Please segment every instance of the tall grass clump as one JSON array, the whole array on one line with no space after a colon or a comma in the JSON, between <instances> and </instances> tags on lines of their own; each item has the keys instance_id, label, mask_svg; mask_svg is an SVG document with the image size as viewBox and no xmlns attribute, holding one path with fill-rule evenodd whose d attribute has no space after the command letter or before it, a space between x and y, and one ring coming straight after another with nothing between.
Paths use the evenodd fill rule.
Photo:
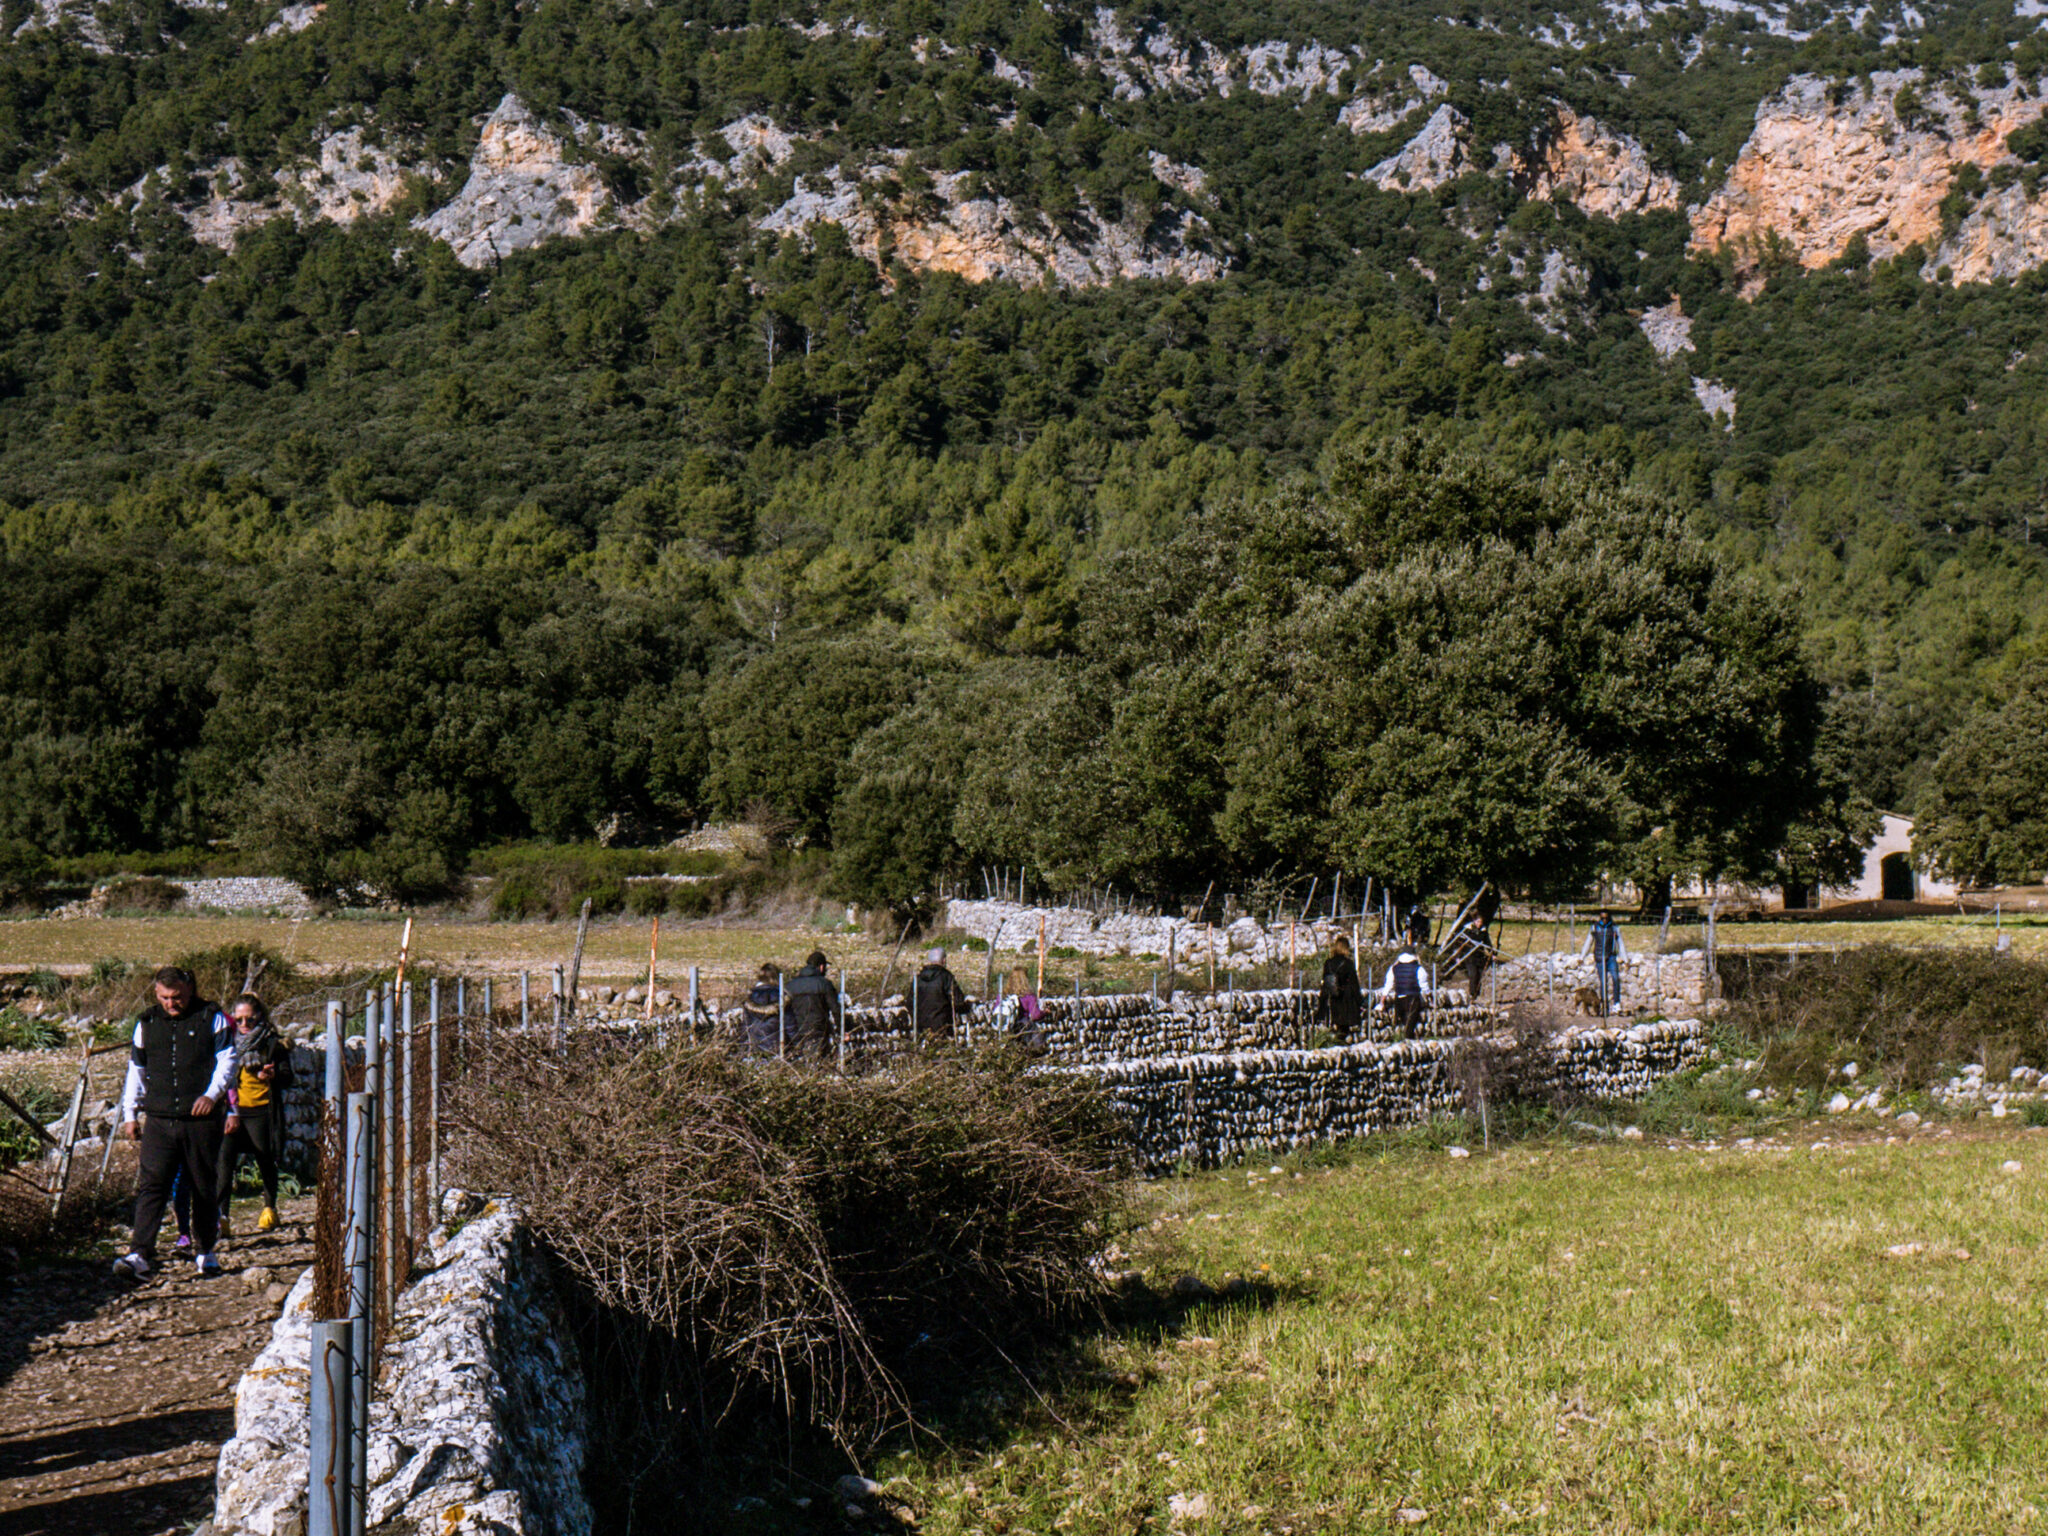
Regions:
<instances>
[{"instance_id":1,"label":"tall grass clump","mask_svg":"<svg viewBox=\"0 0 2048 1536\"><path fill-rule=\"evenodd\" d=\"M1124 1220L1129 1186L1113 1120L1099 1093L1071 1080L1025 1076L1015 1062L947 1056L905 1061L878 1075L851 1077L736 1056L720 1046L685 1042L657 1048L578 1039L563 1056L516 1039L494 1058L488 1084L471 1075L455 1111L460 1181L517 1198L580 1296L600 1408L612 1419L595 1435L627 1481L699 1457L736 1410L826 1437L854 1455L916 1417L913 1405L930 1385L1095 1316L1107 1290L1098 1257Z\"/></svg>"},{"instance_id":2,"label":"tall grass clump","mask_svg":"<svg viewBox=\"0 0 2048 1536\"><path fill-rule=\"evenodd\" d=\"M1875 945L1846 950L1838 956L1808 958L1782 976L1761 981L1728 1011L1728 1022L1758 1053L1765 1078L1789 1087L1820 1089L1843 1064L1851 1060L1902 1088L1916 1089L1965 1062L1979 1062L2000 1077L2016 1064L2048 1065L2048 964L1966 950Z\"/></svg>"}]
</instances>

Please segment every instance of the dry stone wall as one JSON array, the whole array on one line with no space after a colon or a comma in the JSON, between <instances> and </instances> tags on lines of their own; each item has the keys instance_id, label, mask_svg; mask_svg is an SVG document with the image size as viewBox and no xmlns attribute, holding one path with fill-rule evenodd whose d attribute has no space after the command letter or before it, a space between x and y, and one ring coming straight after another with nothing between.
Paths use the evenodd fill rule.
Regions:
<instances>
[{"instance_id":1,"label":"dry stone wall","mask_svg":"<svg viewBox=\"0 0 2048 1536\"><path fill-rule=\"evenodd\" d=\"M1696 1011L1708 998L1705 952L1695 949L1676 955L1625 955L1620 962L1621 1012L1634 1015ZM1488 986L1489 1000L1502 1007L1517 1003L1553 1003L1570 1009L1580 988L1598 988L1593 960L1579 955L1538 953L1504 962L1493 968Z\"/></svg>"},{"instance_id":2,"label":"dry stone wall","mask_svg":"<svg viewBox=\"0 0 2048 1536\"><path fill-rule=\"evenodd\" d=\"M1087 955L1171 956L1178 967L1208 966L1212 958L1218 970L1286 962L1291 954L1303 963L1328 947L1337 936L1353 937L1353 923L1318 917L1294 924L1261 925L1248 916L1221 927L1153 914L1097 913L1084 908L1027 906L1013 902L954 900L947 907L942 922L996 948L1022 952L1037 947L1040 920L1044 920L1047 946Z\"/></svg>"},{"instance_id":3,"label":"dry stone wall","mask_svg":"<svg viewBox=\"0 0 2048 1536\"><path fill-rule=\"evenodd\" d=\"M545 1265L535 1251L516 1205L450 1193L449 1214L471 1218L435 1233L422 1273L400 1297L373 1403L370 1431L368 1525L374 1529L433 1532L438 1536L586 1536L595 1521L582 1485L586 1426L583 1377ZM236 1388L236 1436L222 1448L217 1475L214 1529L221 1536L298 1536L306 1522L311 1271L296 1284L268 1343Z\"/></svg>"},{"instance_id":4,"label":"dry stone wall","mask_svg":"<svg viewBox=\"0 0 2048 1536\"><path fill-rule=\"evenodd\" d=\"M1045 998L1036 1031L1052 1061L1067 1063L1102 1063L1141 1058L1261 1049L1305 1049L1315 1045L1325 1029L1318 1016L1318 993L1302 988L1206 993L1183 991L1162 999L1146 993ZM846 1012L847 1047L851 1054L868 1055L909 1048L911 1035L908 999L890 998L885 1008L849 1007ZM1458 991L1441 991L1432 996L1421 1031L1428 1035L1465 1035L1494 1027L1498 1016ZM1014 1001L977 1003L961 1021L967 1044L985 1043L1016 1030ZM1398 1037L1389 1012L1367 1009L1362 1019L1367 1040L1390 1041ZM720 1023L736 1037L743 1026L743 1013L734 1009L721 1016Z\"/></svg>"},{"instance_id":5,"label":"dry stone wall","mask_svg":"<svg viewBox=\"0 0 2048 1536\"><path fill-rule=\"evenodd\" d=\"M1100 1083L1129 1130L1137 1162L1147 1172L1219 1166L1252 1153L1288 1150L1418 1124L1465 1109L1461 1056L1514 1051L1508 1036L1463 1040L1432 1039L1339 1046L1316 1050L1275 1050L1164 1057L1039 1069L1085 1075ZM1591 1099L1638 1099L1659 1081L1704 1059L1707 1044L1697 1020L1651 1022L1624 1029L1586 1028L1553 1040L1529 1066L1542 1090Z\"/></svg>"}]
</instances>

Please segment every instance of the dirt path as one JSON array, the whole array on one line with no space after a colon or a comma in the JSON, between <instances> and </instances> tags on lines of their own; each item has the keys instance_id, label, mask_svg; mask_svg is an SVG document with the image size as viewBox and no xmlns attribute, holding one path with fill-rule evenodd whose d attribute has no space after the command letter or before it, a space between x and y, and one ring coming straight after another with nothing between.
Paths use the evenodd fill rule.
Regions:
<instances>
[{"instance_id":1,"label":"dirt path","mask_svg":"<svg viewBox=\"0 0 2048 1536\"><path fill-rule=\"evenodd\" d=\"M276 1231L256 1234L257 1201L239 1202L235 1212L238 1235L221 1246L222 1276L202 1281L188 1262L169 1263L140 1287L118 1281L100 1264L51 1265L0 1283L0 1536L142 1536L185 1531L210 1514L217 1451L233 1432L233 1385L267 1339L288 1285L311 1260L311 1198L285 1203ZM160 1258L170 1256L173 1230L161 1241Z\"/></svg>"}]
</instances>

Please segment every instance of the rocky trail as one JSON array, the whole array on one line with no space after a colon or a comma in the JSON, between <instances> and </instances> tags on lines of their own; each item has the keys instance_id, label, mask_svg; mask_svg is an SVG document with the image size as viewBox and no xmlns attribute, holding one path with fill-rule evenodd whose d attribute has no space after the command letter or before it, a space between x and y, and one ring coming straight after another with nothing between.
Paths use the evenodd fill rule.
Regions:
<instances>
[{"instance_id":1,"label":"rocky trail","mask_svg":"<svg viewBox=\"0 0 2048 1536\"><path fill-rule=\"evenodd\" d=\"M256 1233L257 1201L237 1202L235 1236L221 1246L222 1275L202 1280L187 1262L168 1263L141 1286L118 1281L101 1262L46 1266L0 1283L0 1536L140 1536L189 1531L211 1513L216 1453L233 1432L235 1382L266 1341L290 1283L313 1258L310 1231L314 1203L311 1198L285 1202L276 1231ZM167 1259L174 1232L166 1232L158 1256Z\"/></svg>"}]
</instances>

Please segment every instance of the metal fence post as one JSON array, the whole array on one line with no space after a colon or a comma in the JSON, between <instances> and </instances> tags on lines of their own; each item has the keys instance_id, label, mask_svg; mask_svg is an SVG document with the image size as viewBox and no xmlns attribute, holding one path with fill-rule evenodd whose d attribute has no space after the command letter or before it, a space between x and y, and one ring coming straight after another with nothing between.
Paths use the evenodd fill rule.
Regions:
<instances>
[{"instance_id":1,"label":"metal fence post","mask_svg":"<svg viewBox=\"0 0 2048 1536\"><path fill-rule=\"evenodd\" d=\"M427 1112L427 1222L430 1230L437 1224L440 1206L440 1152L441 1038L437 995L430 1004L428 1027L428 1066L429 1088Z\"/></svg>"},{"instance_id":2,"label":"metal fence post","mask_svg":"<svg viewBox=\"0 0 2048 1536\"><path fill-rule=\"evenodd\" d=\"M345 1089L345 1048L343 1040L343 1009L340 1001L331 1001L326 1005L324 1098L323 1113L332 1115L336 1126L340 1129Z\"/></svg>"},{"instance_id":3,"label":"metal fence post","mask_svg":"<svg viewBox=\"0 0 2048 1536\"><path fill-rule=\"evenodd\" d=\"M412 1246L417 1231L414 1193L416 1156L413 991L409 982L404 989L401 1005L401 1102L399 1124L400 1149L398 1159L401 1187L403 1234L408 1279Z\"/></svg>"},{"instance_id":4,"label":"metal fence post","mask_svg":"<svg viewBox=\"0 0 2048 1536\"><path fill-rule=\"evenodd\" d=\"M911 986L911 1005L910 1010L911 1040L914 1052L919 1048L919 977L914 975Z\"/></svg>"},{"instance_id":5,"label":"metal fence post","mask_svg":"<svg viewBox=\"0 0 2048 1536\"><path fill-rule=\"evenodd\" d=\"M352 1326L348 1320L320 1320L312 1323L310 1357L310 1443L308 1521L309 1536L349 1536L352 1484L350 1467L352 1359Z\"/></svg>"},{"instance_id":6,"label":"metal fence post","mask_svg":"<svg viewBox=\"0 0 2048 1536\"><path fill-rule=\"evenodd\" d=\"M487 976L482 983L482 1052L486 1085L491 1081L491 1055L493 1044L494 1021L493 1012L493 979Z\"/></svg>"},{"instance_id":7,"label":"metal fence post","mask_svg":"<svg viewBox=\"0 0 2048 1536\"><path fill-rule=\"evenodd\" d=\"M351 1338L352 1384L350 1415L352 1445L349 1466L351 1490L349 1536L364 1536L366 1524L368 1404L370 1393L370 1347L372 1342L371 1257L375 1239L373 1190L375 1171L375 1091L371 1090L348 1094L346 1152L348 1215L344 1252L348 1286L348 1315L354 1326ZM378 1067L366 1061L366 1083L373 1083ZM375 1033L366 1037L366 1055L374 1050Z\"/></svg>"},{"instance_id":8,"label":"metal fence post","mask_svg":"<svg viewBox=\"0 0 2048 1536\"><path fill-rule=\"evenodd\" d=\"M778 1060L786 1059L786 1032L785 979L778 974L778 1041L777 1052Z\"/></svg>"},{"instance_id":9,"label":"metal fence post","mask_svg":"<svg viewBox=\"0 0 2048 1536\"><path fill-rule=\"evenodd\" d=\"M520 973L520 1033L525 1034L530 1028L530 973L523 969Z\"/></svg>"},{"instance_id":10,"label":"metal fence post","mask_svg":"<svg viewBox=\"0 0 2048 1536\"><path fill-rule=\"evenodd\" d=\"M564 967L558 963L552 970L552 1017L554 1049L559 1052L563 1046L565 1005L564 986Z\"/></svg>"},{"instance_id":11,"label":"metal fence post","mask_svg":"<svg viewBox=\"0 0 2048 1536\"><path fill-rule=\"evenodd\" d=\"M466 1037L466 989L465 978L458 976L456 982L455 1014L456 1034L456 1053L458 1060L462 1055Z\"/></svg>"},{"instance_id":12,"label":"metal fence post","mask_svg":"<svg viewBox=\"0 0 2048 1536\"><path fill-rule=\"evenodd\" d=\"M376 1142L378 1165L377 1214L375 1222L380 1260L380 1302L386 1306L394 1296L396 1213L392 1200L395 1189L394 1164L396 1135L395 1096L397 1073L393 1052L395 1037L392 990L388 983L383 991L380 1029L382 1069L379 1074L378 1132Z\"/></svg>"},{"instance_id":13,"label":"metal fence post","mask_svg":"<svg viewBox=\"0 0 2048 1536\"><path fill-rule=\"evenodd\" d=\"M693 1038L696 1032L700 1002L700 967L693 964L689 969L689 1032Z\"/></svg>"},{"instance_id":14,"label":"metal fence post","mask_svg":"<svg viewBox=\"0 0 2048 1536\"><path fill-rule=\"evenodd\" d=\"M838 1068L841 1074L845 1073L846 1059L846 1011L848 1000L843 967L839 975L838 995L839 999Z\"/></svg>"}]
</instances>

